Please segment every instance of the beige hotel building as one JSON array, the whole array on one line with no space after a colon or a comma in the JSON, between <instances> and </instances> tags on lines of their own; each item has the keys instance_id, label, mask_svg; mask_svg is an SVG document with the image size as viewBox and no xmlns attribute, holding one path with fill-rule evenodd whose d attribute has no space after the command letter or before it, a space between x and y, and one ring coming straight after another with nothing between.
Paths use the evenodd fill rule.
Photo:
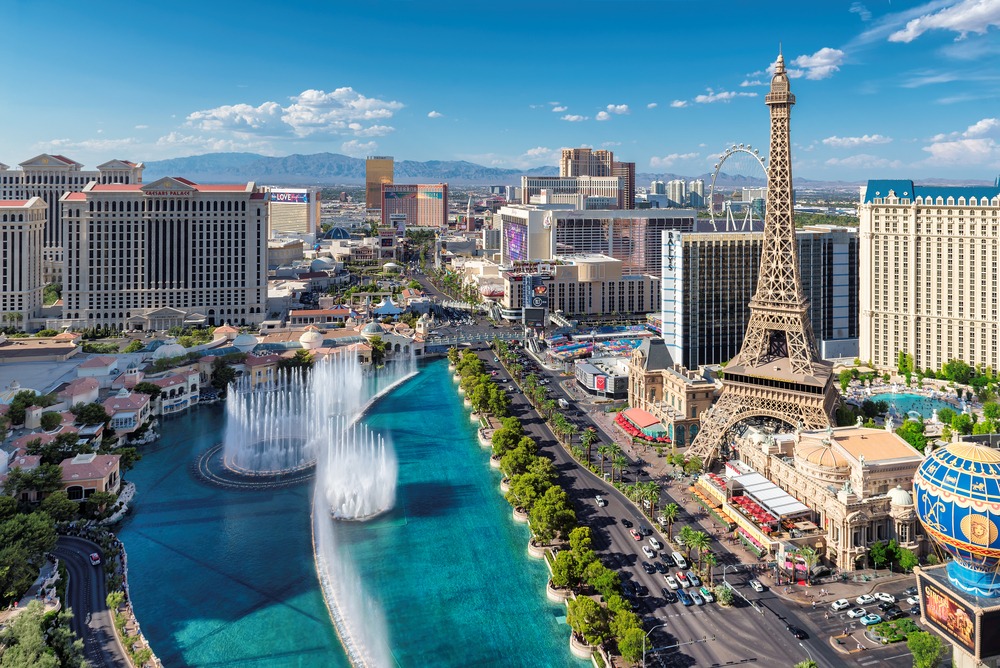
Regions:
<instances>
[{"instance_id":1,"label":"beige hotel building","mask_svg":"<svg viewBox=\"0 0 1000 668\"><path fill-rule=\"evenodd\" d=\"M899 352L912 354L916 368L939 370L948 360L959 359L969 364L1000 368L1000 310L998 306L998 261L1000 257L1000 186L969 186L961 187L920 186L906 180L872 180L862 189L859 208L860 248L860 357L882 371L896 368Z\"/></svg>"},{"instance_id":2,"label":"beige hotel building","mask_svg":"<svg viewBox=\"0 0 1000 668\"><path fill-rule=\"evenodd\" d=\"M148 184L88 184L79 192L66 193L60 198L65 232L65 262L63 324L78 328L106 326L125 329L162 329L184 325L259 324L266 317L268 208L267 195L252 182L240 185L201 185L182 178L163 178Z\"/></svg>"},{"instance_id":3,"label":"beige hotel building","mask_svg":"<svg viewBox=\"0 0 1000 668\"><path fill-rule=\"evenodd\" d=\"M42 305L42 279L41 252L48 208L45 202L39 197L33 197L27 200L0 200L0 317L4 326L24 327L27 320L35 316Z\"/></svg>"}]
</instances>

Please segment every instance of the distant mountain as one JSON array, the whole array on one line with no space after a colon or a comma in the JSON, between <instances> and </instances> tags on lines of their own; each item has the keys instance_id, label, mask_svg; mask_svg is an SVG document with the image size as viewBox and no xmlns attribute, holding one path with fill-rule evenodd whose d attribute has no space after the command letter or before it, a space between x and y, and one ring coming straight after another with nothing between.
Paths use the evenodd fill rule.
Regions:
<instances>
[{"instance_id":1,"label":"distant mountain","mask_svg":"<svg viewBox=\"0 0 1000 668\"><path fill-rule=\"evenodd\" d=\"M327 153L273 157L250 153L212 153L203 155L146 162L144 180L151 181L164 176L181 176L197 182L221 182L226 183L254 181L260 184L293 185L323 185L365 183L365 160L339 154ZM465 161L441 161L435 160L423 162L404 160L394 164L395 181L400 182L443 182L469 184L519 184L521 174L558 175L558 168L550 166L526 171L488 167Z\"/></svg>"}]
</instances>

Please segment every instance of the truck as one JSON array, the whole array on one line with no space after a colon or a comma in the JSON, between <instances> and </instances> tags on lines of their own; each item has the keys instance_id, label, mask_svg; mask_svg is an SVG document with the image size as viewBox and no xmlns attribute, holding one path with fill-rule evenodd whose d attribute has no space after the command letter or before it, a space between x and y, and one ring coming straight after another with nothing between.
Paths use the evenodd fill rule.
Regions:
<instances>
[{"instance_id":1,"label":"truck","mask_svg":"<svg viewBox=\"0 0 1000 668\"><path fill-rule=\"evenodd\" d=\"M560 408L564 409L568 409L569 407L569 402L564 398L559 398L557 402Z\"/></svg>"}]
</instances>

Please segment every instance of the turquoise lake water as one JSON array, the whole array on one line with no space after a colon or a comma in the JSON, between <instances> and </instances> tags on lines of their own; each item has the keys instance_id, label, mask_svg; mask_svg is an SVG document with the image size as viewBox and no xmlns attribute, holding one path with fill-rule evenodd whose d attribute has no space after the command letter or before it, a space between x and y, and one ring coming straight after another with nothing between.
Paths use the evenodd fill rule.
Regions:
<instances>
[{"instance_id":1,"label":"turquoise lake water","mask_svg":"<svg viewBox=\"0 0 1000 668\"><path fill-rule=\"evenodd\" d=\"M952 402L911 393L882 393L871 396L872 400L882 400L895 407L897 413L904 415L912 411L917 411L926 419L930 418L935 410L939 411L946 407L958 412L960 408Z\"/></svg>"},{"instance_id":2,"label":"turquoise lake water","mask_svg":"<svg viewBox=\"0 0 1000 668\"><path fill-rule=\"evenodd\" d=\"M498 492L499 474L488 467L488 451L477 444L475 429L454 388L444 359L424 365L420 374L381 399L364 420L393 441L400 462L396 509L373 522L338 524L338 545L360 575L364 590L382 610L387 624L387 643L398 666L504 665L509 666L586 666L570 656L564 606L548 603L543 592L548 572L543 562L526 556L527 527L513 523L509 507ZM138 504L119 534L128 550L133 603L142 628L165 666L348 666L329 618L314 571L310 525L311 486L275 491L236 492L205 486L189 470L196 455L220 441L223 422L222 406L210 406L164 424L163 437L127 477L138 485Z\"/></svg>"}]
</instances>

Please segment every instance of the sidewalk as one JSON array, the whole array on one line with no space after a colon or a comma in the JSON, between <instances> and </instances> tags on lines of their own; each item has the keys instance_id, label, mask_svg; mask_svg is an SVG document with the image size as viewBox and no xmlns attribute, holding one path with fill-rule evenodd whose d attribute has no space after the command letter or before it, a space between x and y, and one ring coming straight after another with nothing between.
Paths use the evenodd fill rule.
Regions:
<instances>
[{"instance_id":1,"label":"sidewalk","mask_svg":"<svg viewBox=\"0 0 1000 668\"><path fill-rule=\"evenodd\" d=\"M43 603L44 611L48 612L60 609L61 603L55 595L55 584L58 578L57 562L50 559L45 562L40 571L39 575L22 598L13 606L0 611L0 625L8 625L10 621L24 610L32 600L38 600Z\"/></svg>"}]
</instances>

